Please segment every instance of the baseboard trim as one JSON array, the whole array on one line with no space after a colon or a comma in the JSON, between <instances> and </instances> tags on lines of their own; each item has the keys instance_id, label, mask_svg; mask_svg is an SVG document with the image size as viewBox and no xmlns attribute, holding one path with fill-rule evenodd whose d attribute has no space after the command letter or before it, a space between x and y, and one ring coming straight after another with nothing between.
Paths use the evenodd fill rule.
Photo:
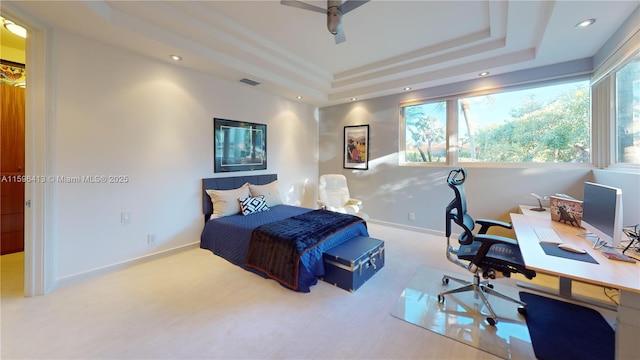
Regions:
<instances>
[{"instance_id":1,"label":"baseboard trim","mask_svg":"<svg viewBox=\"0 0 640 360\"><path fill-rule=\"evenodd\" d=\"M168 256L195 248L199 247L200 241L184 245L135 258L87 271L56 279L50 291L75 283L119 270L124 269L143 263ZM400 224L382 221L373 219L369 219L367 222L395 228L429 234L437 236L444 236L443 232L418 227L414 227Z\"/></svg>"},{"instance_id":2,"label":"baseboard trim","mask_svg":"<svg viewBox=\"0 0 640 360\"><path fill-rule=\"evenodd\" d=\"M169 256L199 247L200 243L199 241L165 250L120 262L91 270L56 279L52 291L57 288L62 287L88 279L120 270L151 261Z\"/></svg>"},{"instance_id":3,"label":"baseboard trim","mask_svg":"<svg viewBox=\"0 0 640 360\"><path fill-rule=\"evenodd\" d=\"M381 225L400 229L418 232L438 236L445 236L444 232L424 228L409 226L401 224L382 221L380 220L370 219L366 221L369 223Z\"/></svg>"}]
</instances>

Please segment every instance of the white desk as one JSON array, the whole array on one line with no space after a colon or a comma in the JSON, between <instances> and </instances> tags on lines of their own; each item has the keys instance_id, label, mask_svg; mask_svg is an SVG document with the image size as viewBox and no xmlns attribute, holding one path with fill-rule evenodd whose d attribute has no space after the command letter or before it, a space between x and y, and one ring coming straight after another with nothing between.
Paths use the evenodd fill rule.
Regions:
<instances>
[{"instance_id":1,"label":"white desk","mask_svg":"<svg viewBox=\"0 0 640 360\"><path fill-rule=\"evenodd\" d=\"M565 278L569 283L573 280L619 289L619 304L617 308L616 337L616 359L638 358L640 351L640 262L630 263L607 259L602 255L600 250L592 249L592 242L576 235L584 230L557 222L551 220L548 211L547 216L535 215L510 214L516 235L526 267L544 273L558 276L562 282ZM600 264L596 264L547 255L540 245L533 229L533 227L552 227L564 242L579 246L587 251ZM563 294L562 289L559 295L568 296L572 294Z\"/></svg>"},{"instance_id":2,"label":"white desk","mask_svg":"<svg viewBox=\"0 0 640 360\"><path fill-rule=\"evenodd\" d=\"M538 206L523 205L519 205L520 212L524 215L529 216L536 216L546 218L550 218L550 208L548 207L543 207L544 211L535 211L530 209L535 208Z\"/></svg>"}]
</instances>

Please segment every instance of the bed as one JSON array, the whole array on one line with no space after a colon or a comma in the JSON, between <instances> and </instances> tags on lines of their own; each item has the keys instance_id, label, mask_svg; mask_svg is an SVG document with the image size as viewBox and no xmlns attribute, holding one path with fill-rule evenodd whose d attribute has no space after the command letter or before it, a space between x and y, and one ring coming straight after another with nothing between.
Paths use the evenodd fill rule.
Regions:
<instances>
[{"instance_id":1,"label":"bed","mask_svg":"<svg viewBox=\"0 0 640 360\"><path fill-rule=\"evenodd\" d=\"M202 204L205 224L202 232L200 247L208 250L235 265L264 277L276 280L283 286L299 292L309 292L311 287L317 283L318 278L324 275L323 251L357 236L368 236L366 221L356 216L287 205L282 203L277 186L277 175L273 174L202 179ZM232 208L246 193L247 184L250 184L247 200L252 199L264 200L268 211L257 211L244 215L244 205L240 202L240 213L237 213L237 207L226 212L224 197Z\"/></svg>"}]
</instances>

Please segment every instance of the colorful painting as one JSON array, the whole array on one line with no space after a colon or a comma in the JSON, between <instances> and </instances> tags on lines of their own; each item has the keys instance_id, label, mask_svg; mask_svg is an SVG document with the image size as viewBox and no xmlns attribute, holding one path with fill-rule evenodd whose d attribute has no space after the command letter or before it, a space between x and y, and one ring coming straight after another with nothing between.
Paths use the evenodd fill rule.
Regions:
<instances>
[{"instance_id":1,"label":"colorful painting","mask_svg":"<svg viewBox=\"0 0 640 360\"><path fill-rule=\"evenodd\" d=\"M563 198L554 196L550 196L550 203L551 219L560 222L579 228L581 224L583 209L582 201L574 199Z\"/></svg>"},{"instance_id":2,"label":"colorful painting","mask_svg":"<svg viewBox=\"0 0 640 360\"><path fill-rule=\"evenodd\" d=\"M20 86L24 87L26 84L26 75L25 66L22 64L1 60L0 63L0 83L15 86Z\"/></svg>"},{"instance_id":3,"label":"colorful painting","mask_svg":"<svg viewBox=\"0 0 640 360\"><path fill-rule=\"evenodd\" d=\"M355 169L368 170L369 144L369 125L360 125L358 126L346 126L344 129L344 142L343 167L349 169Z\"/></svg>"}]
</instances>

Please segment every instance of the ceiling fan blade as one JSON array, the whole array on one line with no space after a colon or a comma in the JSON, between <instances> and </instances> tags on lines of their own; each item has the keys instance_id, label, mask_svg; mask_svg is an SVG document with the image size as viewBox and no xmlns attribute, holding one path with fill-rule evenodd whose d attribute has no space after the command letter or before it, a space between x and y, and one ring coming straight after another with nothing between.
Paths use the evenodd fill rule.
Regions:
<instances>
[{"instance_id":1,"label":"ceiling fan blade","mask_svg":"<svg viewBox=\"0 0 640 360\"><path fill-rule=\"evenodd\" d=\"M343 15L363 5L368 2L370 1L368 0L347 0L339 6L340 9Z\"/></svg>"},{"instance_id":2,"label":"ceiling fan blade","mask_svg":"<svg viewBox=\"0 0 640 360\"><path fill-rule=\"evenodd\" d=\"M343 30L342 25L340 23L336 29L337 33L334 35L336 44L339 44L346 41L346 36Z\"/></svg>"},{"instance_id":3,"label":"ceiling fan blade","mask_svg":"<svg viewBox=\"0 0 640 360\"><path fill-rule=\"evenodd\" d=\"M327 13L327 10L310 4L305 3L301 1L293 0L282 0L279 2L283 5L285 5L290 6L306 10L308 10L325 14Z\"/></svg>"}]
</instances>

